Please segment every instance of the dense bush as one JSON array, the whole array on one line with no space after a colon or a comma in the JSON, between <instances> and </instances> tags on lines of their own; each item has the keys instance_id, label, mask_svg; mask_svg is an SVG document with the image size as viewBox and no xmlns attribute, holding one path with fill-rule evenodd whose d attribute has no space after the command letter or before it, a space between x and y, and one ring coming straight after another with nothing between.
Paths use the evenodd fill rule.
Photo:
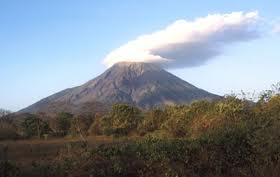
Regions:
<instances>
[{"instance_id":1,"label":"dense bush","mask_svg":"<svg viewBox=\"0 0 280 177\"><path fill-rule=\"evenodd\" d=\"M71 120L73 117L73 115L69 113L63 112L58 114L56 120L57 118L58 123L57 121L58 125L58 129L61 133L62 132L63 135L67 135L67 132L68 134L71 126Z\"/></svg>"},{"instance_id":2,"label":"dense bush","mask_svg":"<svg viewBox=\"0 0 280 177\"><path fill-rule=\"evenodd\" d=\"M20 171L18 167L17 169L17 166L12 163L8 162L9 161L4 161L0 160L0 177L19 177L21 176L21 172Z\"/></svg>"},{"instance_id":3,"label":"dense bush","mask_svg":"<svg viewBox=\"0 0 280 177\"><path fill-rule=\"evenodd\" d=\"M22 128L24 136L28 137L37 136L39 138L41 138L42 135L47 134L48 134L50 130L49 126L47 122L40 119L35 115L29 115L22 123Z\"/></svg>"},{"instance_id":4,"label":"dense bush","mask_svg":"<svg viewBox=\"0 0 280 177\"><path fill-rule=\"evenodd\" d=\"M139 123L138 129L140 133L152 132L161 128L161 126L162 122L166 121L167 117L166 113L163 110L159 109L153 109L149 111L145 114L145 115L141 123L140 125Z\"/></svg>"},{"instance_id":5,"label":"dense bush","mask_svg":"<svg viewBox=\"0 0 280 177\"><path fill-rule=\"evenodd\" d=\"M90 126L88 130L89 135L101 135L103 133L101 124L102 122L102 117L98 116L96 116L93 121L93 122Z\"/></svg>"},{"instance_id":6,"label":"dense bush","mask_svg":"<svg viewBox=\"0 0 280 177\"><path fill-rule=\"evenodd\" d=\"M278 176L279 170L279 160L274 162L274 164L270 164L270 161L260 163L256 158L256 153L245 133L237 130L228 132L217 139L213 139L201 138L196 140L178 139L153 139L149 138L140 140L101 146L91 149L79 147L72 148L66 152L60 152L63 153L59 160L55 160L50 164L39 163L33 166L31 170L27 173L29 177L36 176L50 175L54 177L58 176L87 177L85 176L102 177L141 177L145 176L150 177L175 176L214 177L247 177L251 176L260 177L272 176L274 177Z\"/></svg>"},{"instance_id":7,"label":"dense bush","mask_svg":"<svg viewBox=\"0 0 280 177\"><path fill-rule=\"evenodd\" d=\"M280 171L280 101L279 92L266 91L257 102L253 102L233 96L229 96L213 102L203 101L198 101L189 105L175 106L168 106L164 108L142 111L135 107L123 104L116 104L108 114L103 117L96 117L91 125L91 119L77 117L73 118L70 114L63 113L58 116L57 130L67 133L75 132L79 134L85 134L89 132L94 135L143 136L125 140L117 140L112 143L97 145L91 148L82 144L67 144L66 148L60 151L59 155L49 163L37 162L29 169L22 168L15 171L23 176L33 177L37 176L82 177L90 176L95 177L160 177L164 176L177 177L251 177L279 177ZM25 119L25 124L31 126L34 135L38 134L33 125L43 125L34 118ZM12 166L7 165L8 169L19 169Z\"/></svg>"},{"instance_id":8,"label":"dense bush","mask_svg":"<svg viewBox=\"0 0 280 177\"><path fill-rule=\"evenodd\" d=\"M75 136L75 135L86 136L88 135L88 131L92 123L92 119L90 118L78 116L76 117L75 117L71 120L70 133Z\"/></svg>"},{"instance_id":9,"label":"dense bush","mask_svg":"<svg viewBox=\"0 0 280 177\"><path fill-rule=\"evenodd\" d=\"M116 104L112 106L112 109L109 114L103 117L101 123L102 130L104 134L109 135L126 135L132 131L134 131L143 119L143 116L141 112L138 108L129 105L123 104Z\"/></svg>"},{"instance_id":10,"label":"dense bush","mask_svg":"<svg viewBox=\"0 0 280 177\"><path fill-rule=\"evenodd\" d=\"M20 136L18 132L17 128L13 123L5 121L1 121L0 119L0 140L12 140L10 139L14 140L20 138Z\"/></svg>"}]
</instances>

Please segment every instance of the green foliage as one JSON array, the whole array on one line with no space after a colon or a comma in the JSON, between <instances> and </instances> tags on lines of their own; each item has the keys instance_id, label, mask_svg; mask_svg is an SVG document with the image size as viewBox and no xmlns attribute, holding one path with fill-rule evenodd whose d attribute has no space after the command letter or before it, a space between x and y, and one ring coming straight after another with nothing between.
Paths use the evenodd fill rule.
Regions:
<instances>
[{"instance_id":1,"label":"green foliage","mask_svg":"<svg viewBox=\"0 0 280 177\"><path fill-rule=\"evenodd\" d=\"M248 109L249 103L246 101L244 101L233 96L229 96L224 99L218 102L215 106L215 108L218 114L222 115L229 119L233 119L246 118L245 116L246 112Z\"/></svg>"},{"instance_id":2,"label":"green foliage","mask_svg":"<svg viewBox=\"0 0 280 177\"><path fill-rule=\"evenodd\" d=\"M58 114L56 120L57 118L57 128L60 133L65 136L66 135L68 134L71 126L71 121L73 117L73 115L69 113L63 112Z\"/></svg>"},{"instance_id":3,"label":"green foliage","mask_svg":"<svg viewBox=\"0 0 280 177\"><path fill-rule=\"evenodd\" d=\"M21 125L23 130L24 135L27 137L37 136L39 139L42 135L47 134L48 134L50 130L49 126L47 122L40 119L35 115L29 115L22 123Z\"/></svg>"},{"instance_id":4,"label":"green foliage","mask_svg":"<svg viewBox=\"0 0 280 177\"><path fill-rule=\"evenodd\" d=\"M135 130L140 122L142 121L143 117L142 113L141 112L138 108L128 105L124 104L116 104L112 106L112 110L111 111L107 116L103 117L101 124L104 133L110 135L110 134L121 135L126 135L133 130Z\"/></svg>"},{"instance_id":5,"label":"green foliage","mask_svg":"<svg viewBox=\"0 0 280 177\"><path fill-rule=\"evenodd\" d=\"M143 121L139 124L138 128L139 132L143 132L144 133L148 132L152 132L156 130L160 129L162 122L166 121L167 117L165 112L163 110L159 109L153 109L149 111L145 114Z\"/></svg>"},{"instance_id":6,"label":"green foliage","mask_svg":"<svg viewBox=\"0 0 280 177\"><path fill-rule=\"evenodd\" d=\"M192 122L196 119L200 118L201 117L212 113L214 105L215 104L207 101L197 101L190 104L192 105L186 106L181 106L167 107L165 110L166 113L168 118L166 122L163 123L161 127L162 128L166 130L174 137L190 137L191 135Z\"/></svg>"},{"instance_id":7,"label":"green foliage","mask_svg":"<svg viewBox=\"0 0 280 177\"><path fill-rule=\"evenodd\" d=\"M91 123L90 131L95 135L125 135L129 136L133 133L138 133L145 136L136 139L114 140L118 143L112 143L97 145L92 149L88 146L68 144L66 150L59 153L59 158L48 164L35 164L27 175L31 177L43 174L47 176L67 176L78 177L83 176L106 177L128 177L133 176L138 177L187 176L204 177L208 176L223 177L247 177L251 176L258 177L278 177L280 172L280 103L279 88L275 91L267 92L256 103L232 96L228 96L222 99L213 102L205 101L198 101L189 105L179 106L170 106L160 109L155 109L145 112L131 106L123 104L117 104L113 106L111 112L104 116L96 118L93 123L87 119L74 117L70 114L63 113L58 116L60 130L68 134L71 121L71 132L86 133ZM29 126L30 134L36 135L35 125L42 125L35 116L25 120L25 126Z\"/></svg>"},{"instance_id":8,"label":"green foliage","mask_svg":"<svg viewBox=\"0 0 280 177\"><path fill-rule=\"evenodd\" d=\"M250 171L246 170L250 164L248 159L250 158L249 148L245 142L237 134L234 146L228 146L222 141L214 142L204 139L192 141L181 139L146 139L139 141L131 142L127 144L123 144L110 146L104 146L100 147L94 151L94 155L102 157L103 163L107 163L107 170L111 171L105 175L112 174L109 176L119 176L128 172L134 169L134 173L130 174L132 176L206 176L250 176ZM93 167L95 174L102 176L104 169ZM120 160L127 163L120 163ZM117 169L113 168L117 165Z\"/></svg>"},{"instance_id":9,"label":"green foliage","mask_svg":"<svg viewBox=\"0 0 280 177\"><path fill-rule=\"evenodd\" d=\"M276 84L273 84L271 87L271 89L263 91L260 95L259 98L258 102L261 103L263 103L268 102L271 98L280 94L280 82Z\"/></svg>"},{"instance_id":10,"label":"green foliage","mask_svg":"<svg viewBox=\"0 0 280 177\"><path fill-rule=\"evenodd\" d=\"M188 123L190 120L190 116L187 114L189 106L177 106L175 107L168 107L165 111L168 117L168 119L162 124L161 128L169 132L171 136L176 137L183 137L187 135L188 131Z\"/></svg>"}]
</instances>

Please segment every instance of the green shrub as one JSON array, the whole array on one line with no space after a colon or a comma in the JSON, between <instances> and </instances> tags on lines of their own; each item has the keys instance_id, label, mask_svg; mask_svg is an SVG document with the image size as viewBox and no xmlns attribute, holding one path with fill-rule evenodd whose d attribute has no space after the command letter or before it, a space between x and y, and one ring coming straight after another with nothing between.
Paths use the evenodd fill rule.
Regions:
<instances>
[{"instance_id":1,"label":"green shrub","mask_svg":"<svg viewBox=\"0 0 280 177\"><path fill-rule=\"evenodd\" d=\"M104 134L109 135L113 134L118 135L126 135L130 132L135 130L142 120L143 116L141 112L138 108L124 104L116 104L112 106L112 109L108 115L103 117L101 121L101 125Z\"/></svg>"},{"instance_id":2,"label":"green shrub","mask_svg":"<svg viewBox=\"0 0 280 177\"><path fill-rule=\"evenodd\" d=\"M57 118L57 125L58 123L57 127L59 132L61 132L61 134L65 136L66 135L69 133L71 125L71 121L73 117L73 115L69 113L66 112L62 112L58 114L56 120Z\"/></svg>"},{"instance_id":3,"label":"green shrub","mask_svg":"<svg viewBox=\"0 0 280 177\"><path fill-rule=\"evenodd\" d=\"M22 123L21 125L23 130L24 135L27 137L38 136L36 137L41 138L42 135L47 134L50 132L49 124L47 122L40 119L35 115L29 115Z\"/></svg>"},{"instance_id":4,"label":"green shrub","mask_svg":"<svg viewBox=\"0 0 280 177\"><path fill-rule=\"evenodd\" d=\"M163 123L164 122L165 122L167 118L166 114L163 110L159 109L153 109L149 111L145 114L145 115L142 122L141 123L138 127L138 131L142 134L144 134L148 132L152 132L160 129Z\"/></svg>"}]
</instances>

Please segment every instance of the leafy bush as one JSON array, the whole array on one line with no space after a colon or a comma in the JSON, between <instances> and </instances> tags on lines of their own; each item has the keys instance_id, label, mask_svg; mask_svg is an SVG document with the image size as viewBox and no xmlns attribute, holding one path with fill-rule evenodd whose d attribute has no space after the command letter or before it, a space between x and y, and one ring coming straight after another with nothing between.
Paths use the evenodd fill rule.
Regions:
<instances>
[{"instance_id":1,"label":"leafy bush","mask_svg":"<svg viewBox=\"0 0 280 177\"><path fill-rule=\"evenodd\" d=\"M69 113L65 112L62 112L58 114L56 118L57 119L56 124L57 122L57 126L58 132L59 132L63 135L65 136L66 135L69 133L71 125L71 121L73 117L73 115Z\"/></svg>"},{"instance_id":2,"label":"leafy bush","mask_svg":"<svg viewBox=\"0 0 280 177\"><path fill-rule=\"evenodd\" d=\"M18 167L17 169L17 166L12 163L8 161L1 161L0 159L0 177L19 177L21 176L21 172L20 171Z\"/></svg>"},{"instance_id":3,"label":"leafy bush","mask_svg":"<svg viewBox=\"0 0 280 177\"><path fill-rule=\"evenodd\" d=\"M114 134L117 135L126 135L130 132L136 129L138 125L142 120L143 116L141 112L138 108L129 105L123 104L116 104L112 106L112 109L108 115L103 117L102 120L101 125L104 133L108 135Z\"/></svg>"},{"instance_id":4,"label":"leafy bush","mask_svg":"<svg viewBox=\"0 0 280 177\"><path fill-rule=\"evenodd\" d=\"M62 176L81 177L85 176L102 177L147 177L151 176L158 177L166 176L223 177L247 177L251 176L258 177L278 177L280 172L280 99L279 92L268 92L256 103L232 96L228 96L223 99L214 102L198 101L189 105L179 106L170 106L160 109L155 109L145 112L131 106L123 104L114 105L109 113L103 117L96 118L91 126L89 131L95 134L103 134L121 136L137 133L144 136L137 139L116 140L112 143L98 145L91 148L80 143L68 144L66 149L61 151L58 157L49 163L35 163L29 171L23 170L27 176ZM68 134L71 120L71 131L86 133L90 124L87 119L72 118L72 115L63 113L58 116L57 120L58 130ZM25 125L32 135L38 134L38 129L45 130L42 122L35 117L31 117L25 120ZM18 171L15 167L9 168Z\"/></svg>"},{"instance_id":5,"label":"leafy bush","mask_svg":"<svg viewBox=\"0 0 280 177\"><path fill-rule=\"evenodd\" d=\"M0 140L5 140L12 139L14 140L20 138L20 135L19 135L17 126L14 124L12 120L8 119L0 119Z\"/></svg>"},{"instance_id":6,"label":"leafy bush","mask_svg":"<svg viewBox=\"0 0 280 177\"><path fill-rule=\"evenodd\" d=\"M88 131L92 123L92 119L90 118L83 117L77 116L79 117L75 117L71 120L71 124L70 131L72 135L79 135L86 136L88 135Z\"/></svg>"},{"instance_id":7,"label":"leafy bush","mask_svg":"<svg viewBox=\"0 0 280 177\"><path fill-rule=\"evenodd\" d=\"M43 134L48 134L50 130L49 125L47 122L40 119L35 115L29 115L22 123L23 132L26 137L38 136L39 139Z\"/></svg>"},{"instance_id":8,"label":"leafy bush","mask_svg":"<svg viewBox=\"0 0 280 177\"><path fill-rule=\"evenodd\" d=\"M140 133L144 134L148 132L152 132L156 130L159 130L163 122L165 122L167 118L166 114L163 110L159 109L153 109L149 111L148 111L145 115L140 125L139 123L138 129Z\"/></svg>"},{"instance_id":9,"label":"leafy bush","mask_svg":"<svg viewBox=\"0 0 280 177\"><path fill-rule=\"evenodd\" d=\"M101 125L102 117L95 117L95 118L88 131L89 134L92 135L101 135L102 133L102 129Z\"/></svg>"}]
</instances>

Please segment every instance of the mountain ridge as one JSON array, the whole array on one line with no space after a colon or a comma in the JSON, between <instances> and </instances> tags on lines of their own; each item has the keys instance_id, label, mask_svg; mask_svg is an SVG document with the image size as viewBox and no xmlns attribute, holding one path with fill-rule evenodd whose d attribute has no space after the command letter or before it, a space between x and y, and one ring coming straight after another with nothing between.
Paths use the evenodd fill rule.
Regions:
<instances>
[{"instance_id":1,"label":"mountain ridge","mask_svg":"<svg viewBox=\"0 0 280 177\"><path fill-rule=\"evenodd\" d=\"M148 63L121 62L114 65L108 69L102 74L80 86L66 89L41 100L38 102L20 111L21 112L29 112L33 113L40 112L70 112L74 113L83 111L78 109L83 105L92 103L100 107L117 103L126 103L134 105L144 109L166 105L183 104L187 104L195 100L207 99L208 100L218 99L220 97L198 88L191 84L168 72L162 68L154 64Z\"/></svg>"}]
</instances>

